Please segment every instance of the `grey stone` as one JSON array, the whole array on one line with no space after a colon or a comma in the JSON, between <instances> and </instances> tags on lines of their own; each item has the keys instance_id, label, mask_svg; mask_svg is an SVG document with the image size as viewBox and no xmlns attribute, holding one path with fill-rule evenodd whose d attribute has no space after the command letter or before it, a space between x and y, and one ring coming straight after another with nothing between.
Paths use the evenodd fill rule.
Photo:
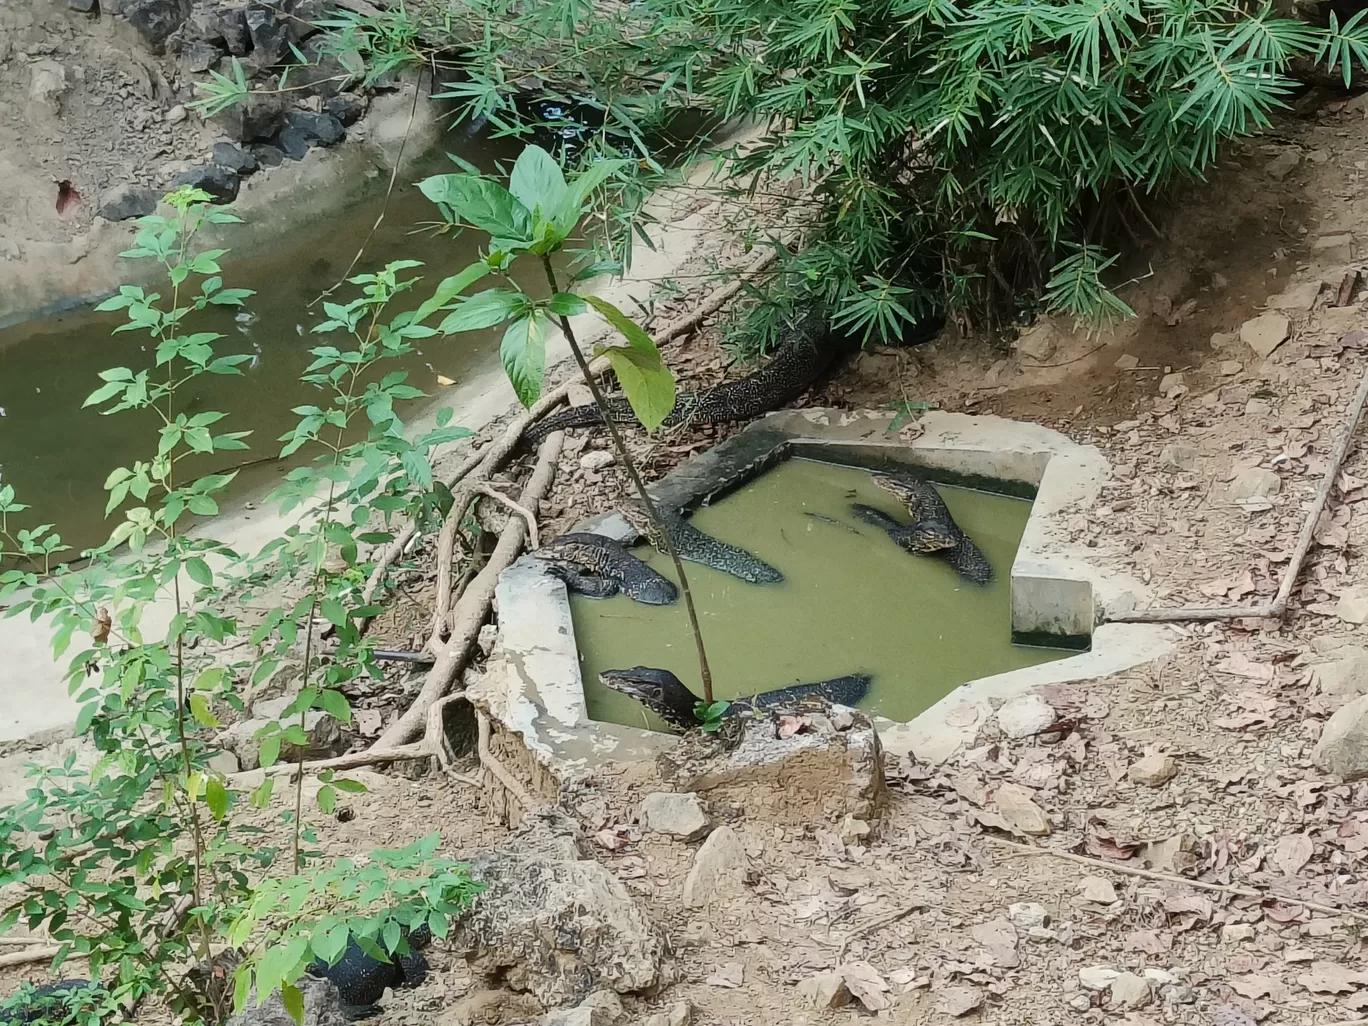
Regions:
<instances>
[{"instance_id":1,"label":"grey stone","mask_svg":"<svg viewBox=\"0 0 1368 1026\"><path fill-rule=\"evenodd\" d=\"M238 194L240 182L237 174L230 169L214 164L209 164L195 167L176 176L170 183L172 189L185 185L189 185L202 190L210 195L214 204L226 204L232 202Z\"/></svg>"},{"instance_id":2,"label":"grey stone","mask_svg":"<svg viewBox=\"0 0 1368 1026\"><path fill-rule=\"evenodd\" d=\"M1362 624L1368 621L1368 586L1362 585L1352 585L1342 590L1335 607L1335 614L1343 621L1355 624Z\"/></svg>"},{"instance_id":3,"label":"grey stone","mask_svg":"<svg viewBox=\"0 0 1368 1026\"><path fill-rule=\"evenodd\" d=\"M1254 939L1256 932L1255 927L1248 923L1227 923L1221 927L1221 942L1224 944L1237 945Z\"/></svg>"},{"instance_id":4,"label":"grey stone","mask_svg":"<svg viewBox=\"0 0 1368 1026\"><path fill-rule=\"evenodd\" d=\"M1319 281L1310 281L1288 286L1281 293L1268 297L1266 304L1269 308L1277 310L1308 311L1314 305L1323 284Z\"/></svg>"},{"instance_id":5,"label":"grey stone","mask_svg":"<svg viewBox=\"0 0 1368 1026\"><path fill-rule=\"evenodd\" d=\"M189 0L141 0L134 6L125 10L125 18L154 53L162 53L164 41L185 22L189 14Z\"/></svg>"},{"instance_id":6,"label":"grey stone","mask_svg":"<svg viewBox=\"0 0 1368 1026\"><path fill-rule=\"evenodd\" d=\"M1368 694L1368 650L1360 646L1347 645L1330 652L1331 658L1323 662L1313 663L1311 667L1322 694L1344 701Z\"/></svg>"},{"instance_id":7,"label":"grey stone","mask_svg":"<svg viewBox=\"0 0 1368 1026\"><path fill-rule=\"evenodd\" d=\"M1055 710L1039 694L1028 694L1019 696L1008 701L998 710L997 719L1000 731L1007 737L1017 739L1036 735L1044 731L1055 722L1056 716Z\"/></svg>"},{"instance_id":8,"label":"grey stone","mask_svg":"<svg viewBox=\"0 0 1368 1026\"><path fill-rule=\"evenodd\" d=\"M683 901L688 907L705 907L716 899L732 897L745 893L744 882L748 867L745 850L736 832L730 826L721 826L712 832L698 851L683 886Z\"/></svg>"},{"instance_id":9,"label":"grey stone","mask_svg":"<svg viewBox=\"0 0 1368 1026\"><path fill-rule=\"evenodd\" d=\"M624 1011L618 995L610 990L597 990L592 993L573 1009L560 1009L547 1013L542 1020L543 1026L612 1026L623 1017Z\"/></svg>"},{"instance_id":10,"label":"grey stone","mask_svg":"<svg viewBox=\"0 0 1368 1026\"><path fill-rule=\"evenodd\" d=\"M1091 966L1078 969L1079 984L1086 990L1093 991L1102 991L1108 989L1120 974L1117 970L1108 966Z\"/></svg>"},{"instance_id":11,"label":"grey stone","mask_svg":"<svg viewBox=\"0 0 1368 1026\"><path fill-rule=\"evenodd\" d=\"M500 849L468 860L473 878L487 888L476 897L471 911L454 924L447 945L464 956L472 972L500 980L511 990L529 992L548 1008L578 1003L595 990L607 988L620 994L646 990L662 982L665 941L659 930L617 877L587 855L587 845L574 823L561 814L548 812Z\"/></svg>"},{"instance_id":12,"label":"grey stone","mask_svg":"<svg viewBox=\"0 0 1368 1026\"><path fill-rule=\"evenodd\" d=\"M353 93L342 92L327 99L324 104L324 111L336 118L344 127L352 125L362 117L366 109L366 102L364 98Z\"/></svg>"},{"instance_id":13,"label":"grey stone","mask_svg":"<svg viewBox=\"0 0 1368 1026\"><path fill-rule=\"evenodd\" d=\"M243 143L268 140L279 131L284 121L284 112L281 98L276 94L251 91L244 103L234 105L212 116L211 120L233 141Z\"/></svg>"},{"instance_id":14,"label":"grey stone","mask_svg":"<svg viewBox=\"0 0 1368 1026\"><path fill-rule=\"evenodd\" d=\"M1148 979L1130 972L1124 972L1119 974L1111 984L1111 1008L1129 1011L1137 1010L1150 1004L1153 999L1153 991L1151 983Z\"/></svg>"},{"instance_id":15,"label":"grey stone","mask_svg":"<svg viewBox=\"0 0 1368 1026\"><path fill-rule=\"evenodd\" d=\"M691 1026L693 1009L691 1005L686 999L675 1003L665 1012L652 1014L644 1021L643 1026Z\"/></svg>"},{"instance_id":16,"label":"grey stone","mask_svg":"<svg viewBox=\"0 0 1368 1026\"><path fill-rule=\"evenodd\" d=\"M215 69L224 55L224 50L212 43L195 40L185 44L182 48L181 55L187 69L193 73L202 73Z\"/></svg>"},{"instance_id":17,"label":"grey stone","mask_svg":"<svg viewBox=\"0 0 1368 1026\"><path fill-rule=\"evenodd\" d=\"M1098 876L1089 876L1080 881L1078 889L1079 896L1085 901L1103 905L1110 905L1116 902L1118 898L1113 884L1105 878Z\"/></svg>"},{"instance_id":18,"label":"grey stone","mask_svg":"<svg viewBox=\"0 0 1368 1026\"><path fill-rule=\"evenodd\" d=\"M326 147L334 145L345 137L345 130L338 119L329 114L316 114L308 112L292 112L285 117L285 127L280 133L278 144L287 157L297 160L302 158L313 146Z\"/></svg>"},{"instance_id":19,"label":"grey stone","mask_svg":"<svg viewBox=\"0 0 1368 1026\"><path fill-rule=\"evenodd\" d=\"M218 142L213 146L211 159L213 164L230 169L240 175L249 174L257 170L259 165L257 159L249 152L229 142Z\"/></svg>"},{"instance_id":20,"label":"grey stone","mask_svg":"<svg viewBox=\"0 0 1368 1026\"><path fill-rule=\"evenodd\" d=\"M1276 313L1267 313L1244 322L1241 326L1239 333L1242 340L1261 357L1266 358L1286 340L1290 331L1290 322L1286 316Z\"/></svg>"},{"instance_id":21,"label":"grey stone","mask_svg":"<svg viewBox=\"0 0 1368 1026\"><path fill-rule=\"evenodd\" d=\"M96 13L98 9L98 5L96 0L67 0L68 8L76 12L89 14Z\"/></svg>"},{"instance_id":22,"label":"grey stone","mask_svg":"<svg viewBox=\"0 0 1368 1026\"><path fill-rule=\"evenodd\" d=\"M1172 780L1178 771L1177 763L1171 756L1158 753L1151 753L1138 760L1129 767L1128 775L1132 781L1150 787L1160 787Z\"/></svg>"},{"instance_id":23,"label":"grey stone","mask_svg":"<svg viewBox=\"0 0 1368 1026\"><path fill-rule=\"evenodd\" d=\"M1017 352L1034 363L1045 363L1054 356L1058 348L1053 325L1045 320L1032 326L1019 337L1015 345Z\"/></svg>"},{"instance_id":24,"label":"grey stone","mask_svg":"<svg viewBox=\"0 0 1368 1026\"><path fill-rule=\"evenodd\" d=\"M246 8L245 14L246 26L252 42L252 53L254 61L263 68L281 63L290 53L290 44L297 41L289 15L275 6L253 3Z\"/></svg>"},{"instance_id":25,"label":"grey stone","mask_svg":"<svg viewBox=\"0 0 1368 1026\"><path fill-rule=\"evenodd\" d=\"M225 730L218 739L222 746L236 755L244 771L260 767L261 740L255 736L272 721L278 721L282 712L293 699L286 697L256 703L255 718L242 721ZM304 716L304 727L307 744L299 747L287 741L282 744L280 759L286 762L330 757L341 753L345 746L338 721L318 709L311 709ZM292 715L289 719L291 723L298 723L298 717Z\"/></svg>"},{"instance_id":26,"label":"grey stone","mask_svg":"<svg viewBox=\"0 0 1368 1026\"><path fill-rule=\"evenodd\" d=\"M697 795L692 793L656 792L644 797L638 818L645 829L677 838L684 841L698 840L707 834L711 827L711 821Z\"/></svg>"},{"instance_id":27,"label":"grey stone","mask_svg":"<svg viewBox=\"0 0 1368 1026\"><path fill-rule=\"evenodd\" d=\"M227 51L231 55L241 57L245 56L251 51L251 37L246 21L246 5L220 7L217 11L216 35L203 37L206 41L213 42L221 41Z\"/></svg>"},{"instance_id":28,"label":"grey stone","mask_svg":"<svg viewBox=\"0 0 1368 1026\"><path fill-rule=\"evenodd\" d=\"M241 765L238 759L231 751L218 751L206 761L206 767L213 772L226 776L238 773L241 769Z\"/></svg>"},{"instance_id":29,"label":"grey stone","mask_svg":"<svg viewBox=\"0 0 1368 1026\"><path fill-rule=\"evenodd\" d=\"M125 183L108 188L100 197L98 210L100 215L110 221L121 221L150 215L155 212L161 195L160 191L129 183Z\"/></svg>"},{"instance_id":30,"label":"grey stone","mask_svg":"<svg viewBox=\"0 0 1368 1026\"><path fill-rule=\"evenodd\" d=\"M1368 778L1368 695L1351 701L1335 712L1326 723L1312 754L1313 763L1322 771L1348 781Z\"/></svg>"},{"instance_id":31,"label":"grey stone","mask_svg":"<svg viewBox=\"0 0 1368 1026\"><path fill-rule=\"evenodd\" d=\"M805 710L811 728L784 738L778 737L777 720L783 707L757 714L747 710L730 719L719 734L690 732L657 758L661 778L678 791L700 793L721 804L731 800L744 803L752 814L783 816L790 822L797 815L824 822L838 821L848 814L871 823L879 818L887 798L882 745L867 714L850 710L851 726L839 731L832 722L843 709L831 705L824 716ZM800 776L791 771L795 761L804 767Z\"/></svg>"},{"instance_id":32,"label":"grey stone","mask_svg":"<svg viewBox=\"0 0 1368 1026\"><path fill-rule=\"evenodd\" d=\"M1173 372L1164 375L1161 379L1159 385L1159 392L1161 395L1168 396L1172 393L1176 392L1180 389L1186 388L1185 375L1181 372Z\"/></svg>"},{"instance_id":33,"label":"grey stone","mask_svg":"<svg viewBox=\"0 0 1368 1026\"><path fill-rule=\"evenodd\" d=\"M590 471L596 471L601 470L613 464L615 460L614 454L606 450L592 450L580 458L579 464L582 469Z\"/></svg>"},{"instance_id":34,"label":"grey stone","mask_svg":"<svg viewBox=\"0 0 1368 1026\"><path fill-rule=\"evenodd\" d=\"M1281 181L1288 173L1296 167L1300 160L1300 154L1296 150L1286 149L1273 158L1269 163L1265 165L1265 169L1270 176Z\"/></svg>"},{"instance_id":35,"label":"grey stone","mask_svg":"<svg viewBox=\"0 0 1368 1026\"><path fill-rule=\"evenodd\" d=\"M176 104L167 110L163 118L166 123L173 124L177 124L185 121L188 117L188 112L185 106L181 104Z\"/></svg>"},{"instance_id":36,"label":"grey stone","mask_svg":"<svg viewBox=\"0 0 1368 1026\"><path fill-rule=\"evenodd\" d=\"M28 98L35 103L45 106L55 113L60 112L62 101L67 89L67 75L65 67L58 62L44 59L36 62L29 67L29 81Z\"/></svg>"},{"instance_id":37,"label":"grey stone","mask_svg":"<svg viewBox=\"0 0 1368 1026\"><path fill-rule=\"evenodd\" d=\"M295 983L302 993L304 1007L303 1026L347 1026L351 1021L345 1013L338 989L331 981L303 976ZM284 1006L280 993L276 991L258 1006L254 991L250 996L243 1012L228 1018L224 1026L299 1026Z\"/></svg>"},{"instance_id":38,"label":"grey stone","mask_svg":"<svg viewBox=\"0 0 1368 1026\"><path fill-rule=\"evenodd\" d=\"M1249 468L1240 472L1228 485L1228 493L1231 500L1235 502L1250 500L1267 500L1281 492L1282 482L1276 472L1263 468Z\"/></svg>"},{"instance_id":39,"label":"grey stone","mask_svg":"<svg viewBox=\"0 0 1368 1026\"><path fill-rule=\"evenodd\" d=\"M797 994L807 1005L820 1011L834 1010L850 1003L851 995L841 974L834 972L824 972L807 977L797 984Z\"/></svg>"},{"instance_id":40,"label":"grey stone","mask_svg":"<svg viewBox=\"0 0 1368 1026\"><path fill-rule=\"evenodd\" d=\"M276 146L265 144L258 144L252 148L252 153L261 167L266 168L281 166L285 158L283 152Z\"/></svg>"}]
</instances>

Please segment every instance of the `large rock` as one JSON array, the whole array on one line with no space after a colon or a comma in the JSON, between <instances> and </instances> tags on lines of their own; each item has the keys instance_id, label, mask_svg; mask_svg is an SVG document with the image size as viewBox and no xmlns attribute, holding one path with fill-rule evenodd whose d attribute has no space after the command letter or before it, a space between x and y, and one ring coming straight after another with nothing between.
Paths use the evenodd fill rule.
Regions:
<instances>
[{"instance_id":1,"label":"large rock","mask_svg":"<svg viewBox=\"0 0 1368 1026\"><path fill-rule=\"evenodd\" d=\"M142 0L124 11L126 19L154 53L161 53L165 42L188 18L190 11L189 0Z\"/></svg>"},{"instance_id":2,"label":"large rock","mask_svg":"<svg viewBox=\"0 0 1368 1026\"><path fill-rule=\"evenodd\" d=\"M259 166L257 159L249 152L229 142L218 142L212 148L212 163L229 169L240 175L250 174L256 171Z\"/></svg>"},{"instance_id":3,"label":"large rock","mask_svg":"<svg viewBox=\"0 0 1368 1026\"><path fill-rule=\"evenodd\" d=\"M307 112L297 111L289 114L285 119L285 127L280 133L278 144L288 158L301 160L311 147L329 147L341 141L345 135L345 130L339 120L330 114L318 114Z\"/></svg>"},{"instance_id":4,"label":"large rock","mask_svg":"<svg viewBox=\"0 0 1368 1026\"><path fill-rule=\"evenodd\" d=\"M1368 777L1368 695L1351 701L1334 713L1324 727L1312 754L1314 764L1324 772L1348 780L1356 780Z\"/></svg>"},{"instance_id":5,"label":"large rock","mask_svg":"<svg viewBox=\"0 0 1368 1026\"><path fill-rule=\"evenodd\" d=\"M624 1016L622 1004L617 994L610 990L599 990L592 993L578 1005L570 1009L560 1009L549 1012L542 1018L542 1026L612 1026Z\"/></svg>"},{"instance_id":6,"label":"large rock","mask_svg":"<svg viewBox=\"0 0 1368 1026\"><path fill-rule=\"evenodd\" d=\"M682 895L685 904L691 907L704 907L719 899L724 900L744 894L748 863L744 847L735 831L726 825L715 830L695 854L694 862L684 882Z\"/></svg>"},{"instance_id":7,"label":"large rock","mask_svg":"<svg viewBox=\"0 0 1368 1026\"><path fill-rule=\"evenodd\" d=\"M278 94L267 92L251 91L244 103L236 104L214 115L211 120L234 142L245 143L270 139L279 131L284 122L284 109L282 100Z\"/></svg>"},{"instance_id":8,"label":"large rock","mask_svg":"<svg viewBox=\"0 0 1368 1026\"><path fill-rule=\"evenodd\" d=\"M1325 661L1313 663L1311 667L1321 693L1340 701L1348 701L1368 693L1368 648L1352 645L1347 645L1331 651Z\"/></svg>"},{"instance_id":9,"label":"large rock","mask_svg":"<svg viewBox=\"0 0 1368 1026\"><path fill-rule=\"evenodd\" d=\"M149 215L155 212L161 194L156 190L126 182L108 189L101 195L99 203L99 215L111 221L120 221Z\"/></svg>"},{"instance_id":10,"label":"large rock","mask_svg":"<svg viewBox=\"0 0 1368 1026\"><path fill-rule=\"evenodd\" d=\"M1054 723L1057 717L1054 709L1039 694L1027 694L1009 700L998 710L997 719L1000 731L1008 738L1021 739L1042 733Z\"/></svg>"},{"instance_id":11,"label":"large rock","mask_svg":"<svg viewBox=\"0 0 1368 1026\"><path fill-rule=\"evenodd\" d=\"M324 102L324 111L336 118L344 127L352 125L364 115L366 108L366 102L364 98L355 93L344 92L331 97Z\"/></svg>"},{"instance_id":12,"label":"large rock","mask_svg":"<svg viewBox=\"0 0 1368 1026\"><path fill-rule=\"evenodd\" d=\"M216 44L195 40L182 46L181 55L187 70L193 73L203 73L216 68L224 55L224 51Z\"/></svg>"},{"instance_id":13,"label":"large rock","mask_svg":"<svg viewBox=\"0 0 1368 1026\"><path fill-rule=\"evenodd\" d=\"M60 113L63 99L67 89L67 75L65 67L58 62L44 59L34 62L29 68L29 85L28 94L29 100L55 114Z\"/></svg>"},{"instance_id":14,"label":"large rock","mask_svg":"<svg viewBox=\"0 0 1368 1026\"><path fill-rule=\"evenodd\" d=\"M1281 314L1267 313L1251 319L1242 324L1239 333L1242 340L1261 357L1267 358L1290 334L1290 323L1287 317Z\"/></svg>"},{"instance_id":15,"label":"large rock","mask_svg":"<svg viewBox=\"0 0 1368 1026\"><path fill-rule=\"evenodd\" d=\"M623 994L653 988L664 981L665 938L617 877L585 853L583 838L562 816L552 815L536 821L501 850L469 860L473 878L488 888L477 896L473 909L455 924L447 943L464 956L473 972L497 979L510 989L529 992L548 1007L576 1004L601 987Z\"/></svg>"},{"instance_id":16,"label":"large rock","mask_svg":"<svg viewBox=\"0 0 1368 1026\"><path fill-rule=\"evenodd\" d=\"M678 791L706 793L722 802L739 805L754 815L775 817L791 823L819 821L838 823L848 815L871 823L880 817L887 797L882 747L871 720L863 712L829 705L823 713L804 708L798 718L799 729L791 734L793 720L781 731L782 708L756 714L748 710L728 720L719 733L690 732L657 759L660 776Z\"/></svg>"},{"instance_id":17,"label":"large rock","mask_svg":"<svg viewBox=\"0 0 1368 1026\"><path fill-rule=\"evenodd\" d=\"M711 821L696 794L688 793L656 792L643 798L638 820L645 829L687 841L697 840L705 835L711 827Z\"/></svg>"},{"instance_id":18,"label":"large rock","mask_svg":"<svg viewBox=\"0 0 1368 1026\"><path fill-rule=\"evenodd\" d=\"M240 183L237 173L230 169L216 164L208 164L193 168L176 176L169 185L173 189L183 185L188 185L201 189L212 197L212 202L219 204L231 203L238 195Z\"/></svg>"},{"instance_id":19,"label":"large rock","mask_svg":"<svg viewBox=\"0 0 1368 1026\"><path fill-rule=\"evenodd\" d=\"M256 717L232 725L217 738L220 746L236 755L244 771L260 767L261 740L255 736L272 721L279 721L281 713L293 699L288 697L257 702L254 710ZM281 745L280 761L291 762L327 758L341 753L346 747L339 722L319 709L310 709L303 722L308 745L299 746L286 742ZM298 716L291 716L288 723L298 723Z\"/></svg>"},{"instance_id":20,"label":"large rock","mask_svg":"<svg viewBox=\"0 0 1368 1026\"><path fill-rule=\"evenodd\" d=\"M337 987L330 981L303 976L296 983L304 997L304 1010L302 1026L349 1026L351 1021L345 1013ZM276 992L258 1006L255 1002L255 993L251 994L243 1011L227 1020L224 1026L300 1026L285 1008L280 993Z\"/></svg>"}]
</instances>

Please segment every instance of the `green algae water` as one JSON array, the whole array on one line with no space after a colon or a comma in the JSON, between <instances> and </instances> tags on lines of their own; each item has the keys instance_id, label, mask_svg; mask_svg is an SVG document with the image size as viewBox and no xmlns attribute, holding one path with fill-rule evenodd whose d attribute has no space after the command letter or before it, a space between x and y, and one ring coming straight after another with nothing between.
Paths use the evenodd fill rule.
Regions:
<instances>
[{"instance_id":1,"label":"green algae water","mask_svg":"<svg viewBox=\"0 0 1368 1026\"><path fill-rule=\"evenodd\" d=\"M938 486L957 523L981 548L994 568L995 581L986 588L962 581L944 561L901 551L882 531L853 517L851 503L865 503L907 522L907 511L864 470L792 458L690 518L696 527L718 539L740 545L786 574L784 583L754 586L696 563L685 563L697 607L718 698L733 698L794 684L862 672L875 678L862 708L896 721L910 720L965 681L1070 656L1072 652L1011 644L1008 577L1032 505L1026 500L950 486ZM600 685L597 674L606 669L644 665L668 669L701 695L695 651L682 600L669 607L647 607L620 596L605 601L571 596L589 715L608 722L662 728L639 704ZM640 547L634 551L671 580L675 576L668 556Z\"/></svg>"}]
</instances>

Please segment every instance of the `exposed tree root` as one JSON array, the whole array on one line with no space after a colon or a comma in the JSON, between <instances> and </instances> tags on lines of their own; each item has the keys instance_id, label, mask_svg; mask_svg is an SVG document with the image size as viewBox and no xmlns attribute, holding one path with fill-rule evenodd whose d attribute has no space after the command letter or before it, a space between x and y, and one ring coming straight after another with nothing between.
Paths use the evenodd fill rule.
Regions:
<instances>
[{"instance_id":1,"label":"exposed tree root","mask_svg":"<svg viewBox=\"0 0 1368 1026\"><path fill-rule=\"evenodd\" d=\"M443 695L467 661L471 649L488 615L499 574L516 559L522 548L527 532L527 523L519 516L508 521L489 560L467 587L453 611L453 630L449 639L434 651L437 661L428 673L418 697L408 711L383 734L372 748L377 749L392 748L405 743L421 729L430 705ZM542 443L535 468L519 498L519 503L534 515L538 504L549 488L564 438L563 432L555 432ZM439 595L446 587L446 578L439 578Z\"/></svg>"}]
</instances>

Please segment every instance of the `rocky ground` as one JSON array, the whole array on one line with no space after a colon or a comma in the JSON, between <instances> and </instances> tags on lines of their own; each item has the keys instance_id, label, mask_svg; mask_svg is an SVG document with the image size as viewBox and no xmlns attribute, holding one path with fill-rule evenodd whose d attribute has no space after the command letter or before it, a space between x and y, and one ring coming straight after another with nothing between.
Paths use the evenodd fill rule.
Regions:
<instances>
[{"instance_id":1,"label":"rocky ground","mask_svg":"<svg viewBox=\"0 0 1368 1026\"><path fill-rule=\"evenodd\" d=\"M331 56L314 22L331 10L322 0L291 0L251 5L209 0L119 0L101 5L91 0L15 0L0 7L0 175L7 185L0 193L0 321L109 287L105 265L127 243L117 223L152 212L160 194L186 181L203 187L222 202L234 199L249 177L342 142L367 110L373 90L358 90L342 61L359 68L359 58ZM255 96L249 104L206 120L194 106L212 70L232 75L231 58L239 58ZM281 75L288 64L295 66L281 92Z\"/></svg>"},{"instance_id":2,"label":"rocky ground","mask_svg":"<svg viewBox=\"0 0 1368 1026\"><path fill-rule=\"evenodd\" d=\"M1330 1026L1368 1016L1368 954L1363 947L1368 810L1368 592L1359 563L1367 538L1368 455L1360 442L1340 474L1285 623L1239 620L1171 627L1176 649L1164 659L1105 679L1051 687L995 710L966 706L955 715L979 728L976 743L935 767L856 739L860 723L780 723L786 742L827 745L849 775L823 771L689 793L689 775L606 771L565 802L589 843L570 875L587 888L584 908L633 908L642 914L601 982L627 992L547 1014L542 1005L580 997L546 986L526 947L512 969L466 939L432 954L437 971L418 990L397 992L379 1022L767 1026L773 1023L1088 1023ZM918 399L950 409L1042 421L1103 450L1116 471L1098 506L1077 512L1075 531L1106 563L1151 585L1155 605L1258 603L1272 596L1368 358L1362 287L1354 285L1368 221L1359 186L1368 161L1364 104L1321 99L1276 132L1234 150L1209 187L1178 203L1122 293L1139 316L1101 336L1044 322L1012 346L947 338L920 349L865 352L803 402L863 408ZM507 834L484 791L386 773L372 792L349 803L347 822L323 825L324 844L337 853L379 840L399 844L440 828L446 849L465 858L501 845ZM550 535L617 501L624 485L600 438L579 436L567 447L543 529ZM417 574L377 631L397 648L424 634L429 585ZM731 375L709 326L672 349L671 364L697 381ZM716 439L712 430L632 442L654 477ZM398 676L367 699L374 733L403 698ZM638 958L659 959L652 983L624 969Z\"/></svg>"}]
</instances>

